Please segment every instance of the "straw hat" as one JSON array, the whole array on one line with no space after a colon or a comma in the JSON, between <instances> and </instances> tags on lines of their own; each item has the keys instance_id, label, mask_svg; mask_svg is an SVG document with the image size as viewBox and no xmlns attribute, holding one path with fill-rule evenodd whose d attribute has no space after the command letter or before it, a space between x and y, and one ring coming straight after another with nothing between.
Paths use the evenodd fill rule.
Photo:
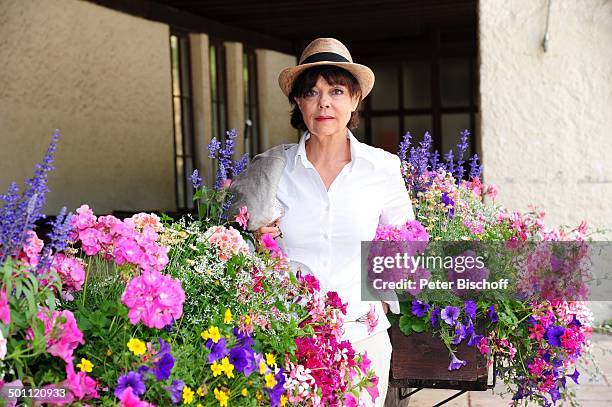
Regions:
<instances>
[{"instance_id":1,"label":"straw hat","mask_svg":"<svg viewBox=\"0 0 612 407\"><path fill-rule=\"evenodd\" d=\"M376 79L371 69L366 66L354 63L348 49L339 41L333 38L318 38L311 42L304 50L300 58L297 66L284 69L280 74L278 79L280 87L285 95L289 96L295 80L302 72L311 67L323 65L333 65L344 69L350 72L357 80L360 86L362 93L362 99L366 97L370 92Z\"/></svg>"}]
</instances>

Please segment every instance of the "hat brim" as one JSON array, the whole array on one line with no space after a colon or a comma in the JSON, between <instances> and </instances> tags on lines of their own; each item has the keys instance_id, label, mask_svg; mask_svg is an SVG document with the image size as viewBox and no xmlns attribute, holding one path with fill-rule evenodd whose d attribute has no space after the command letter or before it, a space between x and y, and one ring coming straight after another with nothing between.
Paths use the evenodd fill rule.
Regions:
<instances>
[{"instance_id":1,"label":"hat brim","mask_svg":"<svg viewBox=\"0 0 612 407\"><path fill-rule=\"evenodd\" d=\"M319 62L308 63L284 69L279 75L278 81L281 89L286 96L289 96L296 78L305 70L312 67L326 65L336 66L344 69L352 74L358 82L362 93L361 99L364 99L371 91L373 87L375 79L373 71L366 66L359 64L348 62L319 61Z\"/></svg>"}]
</instances>

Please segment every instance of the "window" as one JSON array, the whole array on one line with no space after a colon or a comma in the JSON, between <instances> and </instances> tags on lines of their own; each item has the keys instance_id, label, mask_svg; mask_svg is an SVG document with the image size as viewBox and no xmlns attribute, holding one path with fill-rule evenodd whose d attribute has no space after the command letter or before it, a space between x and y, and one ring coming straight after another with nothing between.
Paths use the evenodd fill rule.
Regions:
<instances>
[{"instance_id":1,"label":"window","mask_svg":"<svg viewBox=\"0 0 612 407\"><path fill-rule=\"evenodd\" d=\"M376 84L369 98L366 99L361 113L364 119L357 133L360 138L373 145L395 153L402 135L410 130L413 143L421 141L425 131L429 131L434 141L434 148L444 155L451 149L455 150L462 130L467 128L471 133L469 155L475 153L475 117L478 112L474 97L476 88L474 71L475 59L470 56L455 56L451 58L444 58L437 55L428 58L390 61L388 60L374 61L369 64L376 76Z\"/></svg>"},{"instance_id":2,"label":"window","mask_svg":"<svg viewBox=\"0 0 612 407\"><path fill-rule=\"evenodd\" d=\"M225 132L228 130L227 125L227 95L226 64L225 49L222 41L214 39L210 39L209 53L210 79L212 114L212 136L217 138L217 140L221 141L225 140Z\"/></svg>"},{"instance_id":3,"label":"window","mask_svg":"<svg viewBox=\"0 0 612 407\"><path fill-rule=\"evenodd\" d=\"M257 81L257 63L255 49L245 46L243 54L243 78L244 100L244 110L246 123L250 123L250 126L245 125L245 132L244 136L248 141L245 152L248 153L250 158L259 153L260 153L259 124L258 90Z\"/></svg>"},{"instance_id":4,"label":"window","mask_svg":"<svg viewBox=\"0 0 612 407\"><path fill-rule=\"evenodd\" d=\"M178 210L190 209L194 207L193 200L193 192L186 178L193 172L195 159L194 154L194 138L192 101L189 39L186 33L172 31L170 37L172 90L173 108L173 125L175 160L176 206Z\"/></svg>"}]
</instances>

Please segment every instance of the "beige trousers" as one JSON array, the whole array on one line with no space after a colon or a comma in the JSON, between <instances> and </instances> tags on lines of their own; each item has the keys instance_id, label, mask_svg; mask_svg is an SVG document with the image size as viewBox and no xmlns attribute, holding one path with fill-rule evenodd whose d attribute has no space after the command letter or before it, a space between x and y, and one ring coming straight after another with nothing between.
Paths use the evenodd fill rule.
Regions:
<instances>
[{"instance_id":1,"label":"beige trousers","mask_svg":"<svg viewBox=\"0 0 612 407\"><path fill-rule=\"evenodd\" d=\"M388 385L392 349L389 337L387 331L382 331L362 340L353 343L354 350L359 353L366 352L368 357L371 361L371 367L379 379L378 386L379 396L373 403L369 394L364 389L360 396L360 402L365 403L366 406L379 407L384 406Z\"/></svg>"}]
</instances>

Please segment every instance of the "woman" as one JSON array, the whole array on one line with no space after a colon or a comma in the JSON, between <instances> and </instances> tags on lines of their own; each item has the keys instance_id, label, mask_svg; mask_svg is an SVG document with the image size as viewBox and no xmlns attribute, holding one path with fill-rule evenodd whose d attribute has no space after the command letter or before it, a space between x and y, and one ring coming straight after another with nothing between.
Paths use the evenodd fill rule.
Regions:
<instances>
[{"instance_id":1,"label":"woman","mask_svg":"<svg viewBox=\"0 0 612 407\"><path fill-rule=\"evenodd\" d=\"M400 173L400 162L397 156L359 142L349 130L358 124L358 105L370 92L374 83L374 74L368 67L353 63L350 53L343 44L333 38L321 38L315 40L306 47L297 66L285 69L279 76L280 87L293 106L291 125L304 132L298 144L276 147L262 155L278 159L263 171L276 199L282 206L282 216L272 223L262 227L250 224L259 234L268 233L275 237L280 236L282 229L283 246L294 266L298 264L302 271L314 274L320 281L322 291L336 291L348 306L344 336L352 342L356 352L366 351L379 378L379 397L374 405L383 405L387 388L391 350L387 329L390 325L385 315L387 303L361 301L361 241L372 241L378 224L403 224L413 217L409 196ZM360 321L379 321L373 329ZM399 313L397 302L390 304L393 312ZM267 185L254 186L250 187L261 192ZM366 393L362 399L366 404L370 401ZM236 184L237 189L246 183L242 180ZM278 176L274 176L276 164Z\"/></svg>"}]
</instances>

